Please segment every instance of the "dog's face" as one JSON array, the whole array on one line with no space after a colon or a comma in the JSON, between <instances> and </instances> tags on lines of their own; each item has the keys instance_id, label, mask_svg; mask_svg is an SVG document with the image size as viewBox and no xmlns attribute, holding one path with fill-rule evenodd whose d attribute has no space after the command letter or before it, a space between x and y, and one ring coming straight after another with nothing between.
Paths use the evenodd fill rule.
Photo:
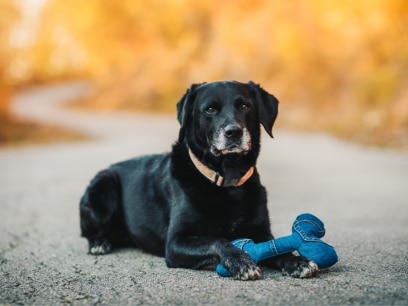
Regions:
<instances>
[{"instance_id":1,"label":"dog's face","mask_svg":"<svg viewBox=\"0 0 408 306\"><path fill-rule=\"evenodd\" d=\"M224 155L233 153L242 154L246 154L251 150L252 144L252 137L258 124L253 124L257 119L255 106L249 91L244 88L241 84L228 82L229 83L216 83L204 84L197 92L193 112L193 129L196 133L196 138L206 143L213 155Z\"/></svg>"},{"instance_id":2,"label":"dog's face","mask_svg":"<svg viewBox=\"0 0 408 306\"><path fill-rule=\"evenodd\" d=\"M272 137L271 130L277 114L278 101L259 86L251 82L246 84L232 81L223 81L221 82L206 83L192 86L178 104L178 118L181 124L181 129L179 138L180 142L185 136L190 137L203 148L208 148L213 156L224 156L230 154L248 154L255 146L259 145L259 127L261 123Z\"/></svg>"}]
</instances>

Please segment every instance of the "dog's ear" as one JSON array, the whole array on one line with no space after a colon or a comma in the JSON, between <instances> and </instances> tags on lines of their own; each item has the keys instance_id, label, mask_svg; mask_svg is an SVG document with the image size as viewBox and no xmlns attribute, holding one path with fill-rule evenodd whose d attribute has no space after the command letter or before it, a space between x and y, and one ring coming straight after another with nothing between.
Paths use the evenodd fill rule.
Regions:
<instances>
[{"instance_id":1,"label":"dog's ear","mask_svg":"<svg viewBox=\"0 0 408 306\"><path fill-rule=\"evenodd\" d=\"M258 106L258 114L260 122L263 126L267 133L273 138L272 132L272 128L278 113L278 100L274 96L270 94L260 87L260 85L254 83L251 80L248 84L254 93L254 95L256 98Z\"/></svg>"},{"instance_id":2,"label":"dog's ear","mask_svg":"<svg viewBox=\"0 0 408 306\"><path fill-rule=\"evenodd\" d=\"M177 104L177 118L181 126L179 134L179 142L182 141L185 135L185 129L188 121L191 115L195 98L196 90L200 85L204 84L206 83L203 83L199 84L194 84L188 89L184 95L179 101Z\"/></svg>"}]
</instances>

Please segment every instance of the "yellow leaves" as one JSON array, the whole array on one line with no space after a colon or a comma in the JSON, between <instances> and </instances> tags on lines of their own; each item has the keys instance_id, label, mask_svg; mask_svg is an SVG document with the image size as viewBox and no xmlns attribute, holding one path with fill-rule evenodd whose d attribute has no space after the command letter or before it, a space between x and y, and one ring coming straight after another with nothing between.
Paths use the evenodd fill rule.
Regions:
<instances>
[{"instance_id":1,"label":"yellow leaves","mask_svg":"<svg viewBox=\"0 0 408 306\"><path fill-rule=\"evenodd\" d=\"M366 120L368 125L383 128L389 123L385 118L391 118L395 122L408 122L408 107L402 101L408 99L405 88L408 81L408 0L298 0L290 1L268 0L174 0L170 1L154 0L147 1L131 0L47 0L41 16L41 27L34 47L25 51L19 62L30 66L17 65L21 71L26 70L27 76L44 81L80 75L90 77L103 89L91 103L96 107L113 108L174 109L175 102L191 83L221 79L254 80L261 83L280 98L282 105L290 105L291 109L301 108L305 118L312 115L312 110L319 109L321 120L331 121L336 126L353 119L357 125ZM367 120L362 119L366 110L378 115L385 109L391 114L366 116ZM314 118L298 120L312 126Z\"/></svg>"}]
</instances>

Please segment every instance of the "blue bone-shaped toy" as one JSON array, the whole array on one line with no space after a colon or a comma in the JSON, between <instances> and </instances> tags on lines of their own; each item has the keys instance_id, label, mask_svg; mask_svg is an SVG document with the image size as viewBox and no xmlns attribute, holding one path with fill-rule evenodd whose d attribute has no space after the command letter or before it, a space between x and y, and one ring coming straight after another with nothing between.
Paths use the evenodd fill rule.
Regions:
<instances>
[{"instance_id":1,"label":"blue bone-shaped toy","mask_svg":"<svg viewBox=\"0 0 408 306\"><path fill-rule=\"evenodd\" d=\"M324 236L325 231L323 222L312 214L301 214L296 219L292 227L292 235L287 236L265 242L255 243L250 239L237 239L231 242L235 246L249 254L253 261L256 263L269 258L291 252L296 251L303 256L314 261L320 269L325 269L335 264L339 260L333 247L319 239ZM229 276L228 270L220 264L216 268L217 273L222 276Z\"/></svg>"}]
</instances>

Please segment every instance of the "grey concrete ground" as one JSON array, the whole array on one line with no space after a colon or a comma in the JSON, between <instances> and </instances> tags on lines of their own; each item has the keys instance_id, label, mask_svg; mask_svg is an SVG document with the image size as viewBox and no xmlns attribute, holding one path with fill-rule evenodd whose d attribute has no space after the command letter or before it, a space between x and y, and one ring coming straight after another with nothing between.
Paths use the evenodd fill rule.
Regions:
<instances>
[{"instance_id":1,"label":"grey concrete ground","mask_svg":"<svg viewBox=\"0 0 408 306\"><path fill-rule=\"evenodd\" d=\"M336 248L340 262L315 278L299 280L283 276L277 271L263 270L263 278L258 281L243 282L219 277L212 271L197 271L167 268L163 259L132 249L124 249L103 257L96 257L86 254L86 241L79 237L78 201L88 182L98 170L112 163L135 155L168 151L176 138L178 126L175 117L155 115L115 114L61 110L57 104L85 92L84 84L79 83L25 92L17 97L14 109L21 115L78 129L95 136L95 140L78 143L60 143L49 145L0 150L0 304L70 304L233 305L323 305L329 304L408 305L408 155L394 151L380 150L342 142L324 135L299 134L275 130L275 139L269 139L264 135L259 167L263 182L269 193L269 204L273 232L278 236L289 234L292 222L302 212L313 212L325 222L327 231L325 240Z\"/></svg>"}]
</instances>

